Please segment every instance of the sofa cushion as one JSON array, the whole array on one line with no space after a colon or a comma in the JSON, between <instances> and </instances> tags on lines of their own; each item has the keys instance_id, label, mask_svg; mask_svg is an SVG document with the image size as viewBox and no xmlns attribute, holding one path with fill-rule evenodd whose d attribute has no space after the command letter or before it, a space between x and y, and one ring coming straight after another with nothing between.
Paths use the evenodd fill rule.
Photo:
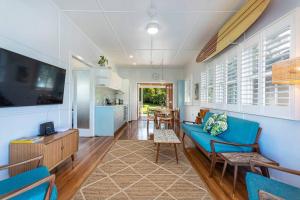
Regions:
<instances>
[{"instance_id":1,"label":"sofa cushion","mask_svg":"<svg viewBox=\"0 0 300 200\"><path fill-rule=\"evenodd\" d=\"M191 131L194 131L202 133L204 132L203 129L203 125L193 124L188 124L182 123L182 126L181 126L184 132L185 133L189 136L191 135Z\"/></svg>"},{"instance_id":2,"label":"sofa cushion","mask_svg":"<svg viewBox=\"0 0 300 200\"><path fill-rule=\"evenodd\" d=\"M219 135L218 136L226 141L235 143L246 144L251 144L255 143L255 141L259 127L259 124L256 122L246 120L229 116L228 115L227 121L228 125L228 129L223 133ZM250 148L244 147L245 149L249 149Z\"/></svg>"},{"instance_id":3,"label":"sofa cushion","mask_svg":"<svg viewBox=\"0 0 300 200\"><path fill-rule=\"evenodd\" d=\"M300 199L300 188L295 187L275 180L270 179L260 175L254 173L248 172L246 176L246 182L249 200L259 200L259 190L262 190L269 193L274 194L274 195L282 198L288 200Z\"/></svg>"},{"instance_id":4,"label":"sofa cushion","mask_svg":"<svg viewBox=\"0 0 300 200\"><path fill-rule=\"evenodd\" d=\"M50 175L50 174L47 168L43 166L25 172L4 180L0 181L0 195L3 195L21 188L25 186L29 185ZM12 198L12 200L43 200L45 196L47 189L49 185L48 183L45 183L41 185L24 193ZM55 186L52 191L51 198L49 199L53 200L57 200L57 190Z\"/></svg>"},{"instance_id":5,"label":"sofa cushion","mask_svg":"<svg viewBox=\"0 0 300 200\"><path fill-rule=\"evenodd\" d=\"M208 152L212 152L210 144L210 141L213 140L219 141L226 142L225 140L219 137L210 135L210 134L204 132L202 133L191 131L191 133L190 137L203 148ZM227 145L221 144L216 144L215 147L215 151L218 152L242 152L244 151L243 148L238 147L234 146Z\"/></svg>"}]
</instances>

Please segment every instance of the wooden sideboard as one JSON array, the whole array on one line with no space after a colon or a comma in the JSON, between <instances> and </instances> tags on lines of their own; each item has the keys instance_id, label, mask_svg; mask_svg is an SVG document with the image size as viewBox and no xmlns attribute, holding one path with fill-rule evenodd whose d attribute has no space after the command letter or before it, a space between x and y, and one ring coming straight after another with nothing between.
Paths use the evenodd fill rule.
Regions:
<instances>
[{"instance_id":1,"label":"wooden sideboard","mask_svg":"<svg viewBox=\"0 0 300 200\"><path fill-rule=\"evenodd\" d=\"M69 158L71 158L73 163L75 158L75 154L78 150L79 138L79 133L77 129L71 129L64 132L60 132L56 134L49 136L45 136L44 139L39 142L35 143L11 143L9 149L10 147L10 154L9 156L10 160L10 164L26 160L43 154L43 165L47 167L51 170L64 161ZM36 167L37 163L31 163L22 166L11 168L9 172L10 176L13 176L17 174L28 170Z\"/></svg>"}]
</instances>

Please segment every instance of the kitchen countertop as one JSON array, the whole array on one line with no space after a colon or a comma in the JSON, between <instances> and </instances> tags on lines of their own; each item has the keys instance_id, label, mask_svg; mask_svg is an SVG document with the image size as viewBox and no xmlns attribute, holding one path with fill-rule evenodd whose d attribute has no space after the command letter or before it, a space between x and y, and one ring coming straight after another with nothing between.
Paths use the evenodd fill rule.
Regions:
<instances>
[{"instance_id":1,"label":"kitchen countertop","mask_svg":"<svg viewBox=\"0 0 300 200\"><path fill-rule=\"evenodd\" d=\"M116 106L114 107L119 106L128 106L125 104L121 104L123 105L96 105L96 107L113 107Z\"/></svg>"}]
</instances>

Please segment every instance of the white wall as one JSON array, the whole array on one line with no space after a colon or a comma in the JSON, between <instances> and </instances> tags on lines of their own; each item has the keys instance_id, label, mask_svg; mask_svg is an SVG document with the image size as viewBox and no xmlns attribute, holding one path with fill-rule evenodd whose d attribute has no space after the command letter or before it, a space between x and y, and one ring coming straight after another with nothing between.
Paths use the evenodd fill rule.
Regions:
<instances>
[{"instance_id":1,"label":"white wall","mask_svg":"<svg viewBox=\"0 0 300 200\"><path fill-rule=\"evenodd\" d=\"M274 118L240 113L228 112L229 116L234 116L250 120L259 122L262 129L262 134L259 142L263 154L272 159L279 161L280 165L288 168L300 170L300 147L299 143L300 139L300 121L296 121ZM248 33L254 33L259 30L257 27L263 28L275 20L274 16L278 18L300 5L299 0L289 0L285 1L273 0L270 7L264 15L253 28L248 31ZM297 186L300 187L300 178L296 176L284 174L277 171L271 171L271 175L272 177ZM197 112L201 108L201 104L199 105L194 104L185 106L185 114L186 120L194 120ZM191 75L198 76L200 75L199 70L201 66L200 64L191 63L185 70L185 77L190 77ZM212 112L222 112L219 110L212 110ZM229 53L225 49L224 54Z\"/></svg>"},{"instance_id":2,"label":"white wall","mask_svg":"<svg viewBox=\"0 0 300 200\"><path fill-rule=\"evenodd\" d=\"M65 89L64 101L63 105L22 107L18 108L0 108L0 165L8 164L8 149L9 141L20 137L38 135L39 124L46 121L54 121L56 127L71 127L70 86L69 70L70 71L69 61L72 54L83 57L85 61L92 63L96 63L97 59L101 52L89 38L82 32L49 0L0 0L0 47L58 66L67 69L67 75ZM2 177L6 176L6 173L1 173Z\"/></svg>"},{"instance_id":3,"label":"white wall","mask_svg":"<svg viewBox=\"0 0 300 200\"><path fill-rule=\"evenodd\" d=\"M130 119L128 120L137 120L137 103L138 105L137 97L138 93L137 88L137 83L148 83L159 82L163 76L165 81L166 82L173 83L174 97L174 106L176 106L177 89L176 84L177 84L177 80L182 80L183 76L183 72L182 68L170 68L172 67L162 69L153 67L154 68L146 67L140 67L136 66L138 67L117 67L118 69L118 73L121 77L129 80L130 84L129 106L130 108ZM153 77L153 73L158 73L160 78L159 79L159 80L154 80Z\"/></svg>"}]
</instances>

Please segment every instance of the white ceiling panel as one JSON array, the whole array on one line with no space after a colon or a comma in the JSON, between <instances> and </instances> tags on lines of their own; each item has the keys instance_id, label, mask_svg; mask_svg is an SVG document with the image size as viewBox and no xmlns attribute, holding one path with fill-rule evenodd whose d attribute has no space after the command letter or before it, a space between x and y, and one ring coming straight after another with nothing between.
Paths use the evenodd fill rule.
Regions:
<instances>
[{"instance_id":1,"label":"white ceiling panel","mask_svg":"<svg viewBox=\"0 0 300 200\"><path fill-rule=\"evenodd\" d=\"M195 58L202 48L207 42L217 31L222 25L246 0L53 0L78 26L81 30L87 34L112 62L122 66L133 65L134 62L139 66L161 65L162 59L164 60L164 65L177 66L183 65L195 61ZM146 26L152 20L157 21L160 27L157 35L151 36L146 33ZM151 4L156 10L156 15L152 18L148 15ZM135 56L130 60L129 55Z\"/></svg>"},{"instance_id":2,"label":"white ceiling panel","mask_svg":"<svg viewBox=\"0 0 300 200\"><path fill-rule=\"evenodd\" d=\"M149 49L151 46L151 39L149 35L147 34L146 29L146 23L150 20L146 13L109 13L105 14L107 15L112 25L118 34L118 35L124 46L128 49Z\"/></svg>"},{"instance_id":3,"label":"white ceiling panel","mask_svg":"<svg viewBox=\"0 0 300 200\"><path fill-rule=\"evenodd\" d=\"M219 29L226 21L232 14L230 13L217 13L213 15L209 13L201 13L196 24L195 28L191 31L186 39L182 48L182 49L189 50L198 50L204 46L217 32ZM203 31L205 30L210 30L208 31Z\"/></svg>"},{"instance_id":4,"label":"white ceiling panel","mask_svg":"<svg viewBox=\"0 0 300 200\"><path fill-rule=\"evenodd\" d=\"M181 45L187 35L194 27L196 22L199 15L200 14L194 13L163 13L165 14L160 14L157 18L158 23L159 21L160 26L160 30L158 34L153 37L153 48L158 49L178 49Z\"/></svg>"},{"instance_id":5,"label":"white ceiling panel","mask_svg":"<svg viewBox=\"0 0 300 200\"><path fill-rule=\"evenodd\" d=\"M143 11L143 12L147 11L150 6L150 0L98 0L99 2L103 7L105 11Z\"/></svg>"},{"instance_id":6,"label":"white ceiling panel","mask_svg":"<svg viewBox=\"0 0 300 200\"><path fill-rule=\"evenodd\" d=\"M152 0L152 5L157 8L161 12L177 12L200 11L234 11L239 8L240 5L247 0ZM98 0L103 6L104 10L109 11L147 11L151 4L151 0Z\"/></svg>"},{"instance_id":7,"label":"white ceiling panel","mask_svg":"<svg viewBox=\"0 0 300 200\"><path fill-rule=\"evenodd\" d=\"M68 14L71 18L99 47L100 49L109 51L115 51L120 50L120 47L115 37L113 37L114 34L110 27L107 23L102 13L98 13L78 12L68 12Z\"/></svg>"},{"instance_id":8,"label":"white ceiling panel","mask_svg":"<svg viewBox=\"0 0 300 200\"><path fill-rule=\"evenodd\" d=\"M66 10L98 10L101 8L98 5L97 0L53 0L61 9Z\"/></svg>"},{"instance_id":9,"label":"white ceiling panel","mask_svg":"<svg viewBox=\"0 0 300 200\"><path fill-rule=\"evenodd\" d=\"M234 11L239 8L240 4L247 1L245 0L153 0L153 5L158 8L159 11L166 12L179 12L198 11Z\"/></svg>"}]
</instances>

